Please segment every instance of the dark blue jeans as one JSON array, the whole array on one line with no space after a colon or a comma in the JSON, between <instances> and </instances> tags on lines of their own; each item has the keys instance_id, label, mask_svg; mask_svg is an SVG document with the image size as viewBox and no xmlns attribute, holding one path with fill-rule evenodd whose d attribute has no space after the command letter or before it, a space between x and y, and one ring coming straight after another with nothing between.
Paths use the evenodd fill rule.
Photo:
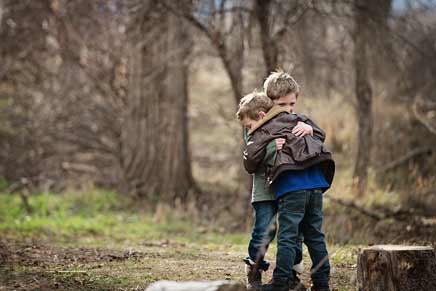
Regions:
<instances>
[{"instance_id":1,"label":"dark blue jeans","mask_svg":"<svg viewBox=\"0 0 436 291\"><path fill-rule=\"evenodd\" d=\"M304 242L308 248L309 253L312 261L311 275L314 286L328 286L330 271L330 267L324 235L321 230L323 218L323 195L321 190L317 189L312 189L286 193L278 201L278 215L279 227L277 240L278 244L276 263L276 267L273 273L273 278L293 280L293 275L291 271L296 257L297 240L298 240L300 230L304 237Z\"/></svg>"},{"instance_id":2,"label":"dark blue jeans","mask_svg":"<svg viewBox=\"0 0 436 291\"><path fill-rule=\"evenodd\" d=\"M261 270L267 270L270 264L264 260L264 257L269 245L273 240L276 234L277 229L276 224L277 205L276 201L262 201L252 203L254 211L254 224L248 248L248 256L245 260L248 264L248 259L251 259ZM295 260L296 264L300 263L302 259L302 246L301 239L298 239Z\"/></svg>"}]
</instances>

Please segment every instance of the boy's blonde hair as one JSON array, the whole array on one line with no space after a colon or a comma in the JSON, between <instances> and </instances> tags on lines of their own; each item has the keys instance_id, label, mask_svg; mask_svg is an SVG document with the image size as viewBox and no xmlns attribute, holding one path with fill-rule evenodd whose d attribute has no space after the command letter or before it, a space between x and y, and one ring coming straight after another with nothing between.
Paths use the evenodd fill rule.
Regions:
<instances>
[{"instance_id":1,"label":"boy's blonde hair","mask_svg":"<svg viewBox=\"0 0 436 291\"><path fill-rule=\"evenodd\" d=\"M260 111L267 112L271 109L274 105L273 101L264 94L266 93L255 91L243 97L240 101L238 109L236 115L239 120L243 120L246 116L247 117L253 120L258 120L259 116L258 115Z\"/></svg>"},{"instance_id":2,"label":"boy's blonde hair","mask_svg":"<svg viewBox=\"0 0 436 291\"><path fill-rule=\"evenodd\" d=\"M283 71L276 71L278 72L273 72L268 76L263 85L265 94L272 100L275 100L292 93L296 93L297 98L300 91L300 86L293 77L289 74Z\"/></svg>"}]
</instances>

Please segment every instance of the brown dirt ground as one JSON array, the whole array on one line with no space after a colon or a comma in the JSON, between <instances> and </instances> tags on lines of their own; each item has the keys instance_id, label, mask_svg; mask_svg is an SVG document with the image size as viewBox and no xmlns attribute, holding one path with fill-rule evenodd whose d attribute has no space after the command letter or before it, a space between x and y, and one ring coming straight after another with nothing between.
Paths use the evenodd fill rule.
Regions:
<instances>
[{"instance_id":1,"label":"brown dirt ground","mask_svg":"<svg viewBox=\"0 0 436 291\"><path fill-rule=\"evenodd\" d=\"M216 249L200 248L196 246L168 242L144 243L136 249L121 250L113 249L74 247L64 247L40 242L24 243L20 242L2 241L1 245L0 290L142 290L151 283L158 280L173 280L178 281L201 280L214 280L225 279L244 282L244 267L241 261L243 254L239 251L228 251L224 248ZM348 262L335 264L332 276L332 285L334 290L354 290L355 266L352 261L344 260ZM306 271L301 278L308 285L309 278L308 269L309 261L305 261L306 265ZM271 270L266 273L265 282L271 278ZM307 255L305 260L309 260Z\"/></svg>"}]
</instances>

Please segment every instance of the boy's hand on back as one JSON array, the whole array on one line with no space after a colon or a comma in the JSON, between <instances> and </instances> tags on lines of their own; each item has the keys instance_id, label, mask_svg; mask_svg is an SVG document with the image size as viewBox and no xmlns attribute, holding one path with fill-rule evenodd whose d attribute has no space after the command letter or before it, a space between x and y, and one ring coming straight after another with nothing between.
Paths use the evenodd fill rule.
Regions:
<instances>
[{"instance_id":1,"label":"boy's hand on back","mask_svg":"<svg viewBox=\"0 0 436 291\"><path fill-rule=\"evenodd\" d=\"M313 127L303 122L299 121L292 131L292 133L298 137L303 137L308 134L313 135ZM282 138L277 138L276 140L275 138L276 146L277 150L281 150L286 141L286 139Z\"/></svg>"},{"instance_id":2,"label":"boy's hand on back","mask_svg":"<svg viewBox=\"0 0 436 291\"><path fill-rule=\"evenodd\" d=\"M303 122L299 121L295 127L293 128L292 132L295 136L299 137L303 137L308 134L313 135L313 127Z\"/></svg>"},{"instance_id":3,"label":"boy's hand on back","mask_svg":"<svg viewBox=\"0 0 436 291\"><path fill-rule=\"evenodd\" d=\"M286 140L285 138L277 138L276 140L275 138L276 146L277 150L281 150L282 149L284 144L285 144Z\"/></svg>"}]
</instances>

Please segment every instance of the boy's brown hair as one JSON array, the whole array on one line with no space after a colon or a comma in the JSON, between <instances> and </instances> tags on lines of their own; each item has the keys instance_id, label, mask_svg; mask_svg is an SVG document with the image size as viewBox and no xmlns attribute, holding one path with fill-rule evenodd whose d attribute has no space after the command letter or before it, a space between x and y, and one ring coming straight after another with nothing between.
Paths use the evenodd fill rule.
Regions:
<instances>
[{"instance_id":1,"label":"boy's brown hair","mask_svg":"<svg viewBox=\"0 0 436 291\"><path fill-rule=\"evenodd\" d=\"M273 101L264 94L266 93L255 91L243 97L240 101L238 109L236 115L239 120L243 120L246 116L247 117L253 120L258 120L259 116L258 115L260 111L267 112L271 109L274 105Z\"/></svg>"},{"instance_id":2,"label":"boy's brown hair","mask_svg":"<svg viewBox=\"0 0 436 291\"><path fill-rule=\"evenodd\" d=\"M263 86L265 94L272 100L275 100L292 93L296 93L297 98L300 91L300 86L293 77L289 74L283 71L278 71L270 74L265 81Z\"/></svg>"}]
</instances>

